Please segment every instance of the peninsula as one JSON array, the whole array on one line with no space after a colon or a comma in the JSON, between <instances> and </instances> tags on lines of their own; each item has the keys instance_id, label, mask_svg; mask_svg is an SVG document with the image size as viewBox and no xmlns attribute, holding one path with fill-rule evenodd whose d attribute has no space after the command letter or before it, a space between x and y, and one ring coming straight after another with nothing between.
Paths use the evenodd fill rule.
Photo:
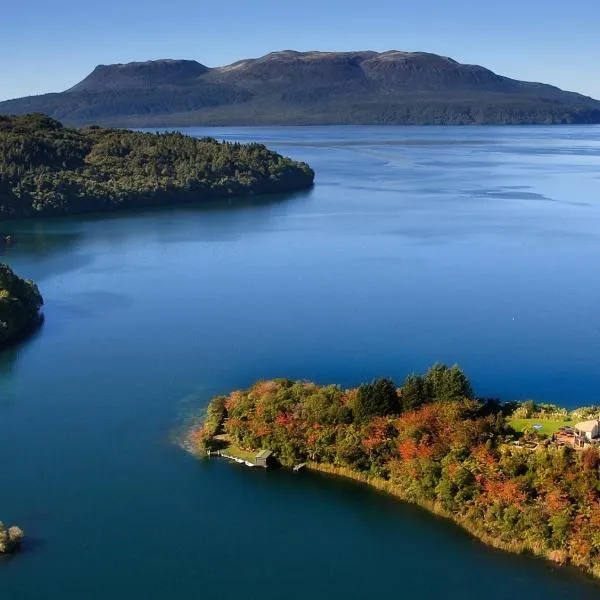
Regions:
<instances>
[{"instance_id":1,"label":"peninsula","mask_svg":"<svg viewBox=\"0 0 600 600\"><path fill-rule=\"evenodd\" d=\"M436 364L425 375L409 375L399 389L389 379L379 379L352 389L282 379L258 382L249 389L212 399L202 426L193 429L189 437L193 450L200 454L216 452L249 461L262 449L260 456L271 455L284 467L302 467L359 480L456 522L487 545L513 552L528 552L560 564L569 564L595 576L600 576L600 435L599 406L569 412L551 405L507 403L475 397L468 379L459 368Z\"/></svg>"},{"instance_id":2,"label":"peninsula","mask_svg":"<svg viewBox=\"0 0 600 600\"><path fill-rule=\"evenodd\" d=\"M93 212L111 212L123 209L176 204L242 196L295 191L313 186L314 173L308 165L285 158L260 144L221 143L211 138L199 139L177 133L156 134L95 127L77 130L65 127L56 120L41 114L31 114L26 116L0 117L0 220L36 217L59 216Z\"/></svg>"},{"instance_id":3,"label":"peninsula","mask_svg":"<svg viewBox=\"0 0 600 600\"><path fill-rule=\"evenodd\" d=\"M35 328L41 321L40 311L43 304L43 299L36 285L32 281L24 280L17 276L7 264L0 263L0 349L18 340Z\"/></svg>"},{"instance_id":4,"label":"peninsula","mask_svg":"<svg viewBox=\"0 0 600 600\"><path fill-rule=\"evenodd\" d=\"M120 64L98 65L88 76L65 91L26 97L0 102L0 114L46 113L70 125L94 124L129 127L211 125L329 125L333 124L402 125L532 124L600 123L600 101L546 84L521 81L497 74L482 66L460 63L448 57L426 52L386 51L325 52L284 50L256 58L244 59L229 65L211 68L193 60L160 60Z\"/></svg>"}]
</instances>

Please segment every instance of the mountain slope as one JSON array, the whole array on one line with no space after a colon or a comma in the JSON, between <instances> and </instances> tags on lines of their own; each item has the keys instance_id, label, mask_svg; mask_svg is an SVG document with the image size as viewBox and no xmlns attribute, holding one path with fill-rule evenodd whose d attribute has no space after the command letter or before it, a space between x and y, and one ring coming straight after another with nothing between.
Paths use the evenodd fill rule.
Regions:
<instances>
[{"instance_id":1,"label":"mountain slope","mask_svg":"<svg viewBox=\"0 0 600 600\"><path fill-rule=\"evenodd\" d=\"M44 112L67 123L136 126L291 124L459 124L600 123L600 102L579 94L564 91L549 85L519 81L498 75L481 66L460 64L450 58L422 52L297 52L287 50L217 68L209 68L195 61L169 60L98 66L90 75L67 91L0 102L0 113L17 114Z\"/></svg>"}]
</instances>

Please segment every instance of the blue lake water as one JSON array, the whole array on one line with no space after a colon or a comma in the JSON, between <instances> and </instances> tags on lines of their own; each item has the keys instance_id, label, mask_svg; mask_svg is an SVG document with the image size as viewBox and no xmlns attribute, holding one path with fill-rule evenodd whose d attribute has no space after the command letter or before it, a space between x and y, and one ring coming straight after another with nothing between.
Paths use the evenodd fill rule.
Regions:
<instances>
[{"instance_id":1,"label":"blue lake water","mask_svg":"<svg viewBox=\"0 0 600 600\"><path fill-rule=\"evenodd\" d=\"M596 265L600 249L600 127L502 127L458 128L285 127L237 129L187 129L188 133L239 141L261 141L280 152L309 162L318 172L315 189L294 195L114 216L0 224L0 233L13 235L17 242L0 259L37 281L46 301L44 328L26 344L0 354L0 519L20 524L30 536L23 554L0 564L1 600L140 598L275 599L396 597L588 599L600 597L600 587L572 571L553 569L543 562L489 550L447 522L357 485L320 476L256 472L215 461L196 461L172 442L178 431L215 395L266 377L283 376L352 385L379 375L401 379L438 361L460 364L472 378L477 393L511 399L531 398L572 406L600 402L600 285Z\"/></svg>"}]
</instances>

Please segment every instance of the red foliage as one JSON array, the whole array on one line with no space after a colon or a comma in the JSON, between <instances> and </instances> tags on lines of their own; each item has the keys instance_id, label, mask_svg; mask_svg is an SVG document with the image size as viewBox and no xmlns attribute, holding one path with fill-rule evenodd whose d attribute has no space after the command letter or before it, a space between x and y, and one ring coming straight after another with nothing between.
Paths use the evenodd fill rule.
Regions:
<instances>
[{"instance_id":1,"label":"red foliage","mask_svg":"<svg viewBox=\"0 0 600 600\"><path fill-rule=\"evenodd\" d=\"M417 457L417 445L415 441L411 438L407 438L398 444L398 452L404 461L408 461L412 460Z\"/></svg>"},{"instance_id":2,"label":"red foliage","mask_svg":"<svg viewBox=\"0 0 600 600\"><path fill-rule=\"evenodd\" d=\"M363 446L369 451L373 451L388 439L390 434L390 425L388 420L384 417L375 417L369 424L366 437L362 441Z\"/></svg>"},{"instance_id":3,"label":"red foliage","mask_svg":"<svg viewBox=\"0 0 600 600\"><path fill-rule=\"evenodd\" d=\"M278 415L275 417L275 423L279 426L288 428L287 427L293 423L293 416L287 413L283 413Z\"/></svg>"},{"instance_id":4,"label":"red foliage","mask_svg":"<svg viewBox=\"0 0 600 600\"><path fill-rule=\"evenodd\" d=\"M526 494L520 487L518 483L512 480L487 480L484 484L484 491L490 496L504 505L514 505L518 507L522 506L526 499Z\"/></svg>"}]
</instances>

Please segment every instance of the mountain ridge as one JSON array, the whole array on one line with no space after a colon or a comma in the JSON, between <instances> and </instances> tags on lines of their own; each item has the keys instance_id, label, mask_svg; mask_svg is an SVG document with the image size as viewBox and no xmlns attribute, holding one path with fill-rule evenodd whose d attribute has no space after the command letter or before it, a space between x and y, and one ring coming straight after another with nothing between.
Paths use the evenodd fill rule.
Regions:
<instances>
[{"instance_id":1,"label":"mountain ridge","mask_svg":"<svg viewBox=\"0 0 600 600\"><path fill-rule=\"evenodd\" d=\"M544 83L521 81L500 75L480 65L463 64L449 57L426 52L384 51L331 52L282 50L261 57L245 59L219 67L209 67L195 60L165 59L97 66L84 79L65 91L0 102L0 113L18 114L42 112L71 125L97 124L123 126L364 124L527 124L600 123L600 101Z\"/></svg>"}]
</instances>

